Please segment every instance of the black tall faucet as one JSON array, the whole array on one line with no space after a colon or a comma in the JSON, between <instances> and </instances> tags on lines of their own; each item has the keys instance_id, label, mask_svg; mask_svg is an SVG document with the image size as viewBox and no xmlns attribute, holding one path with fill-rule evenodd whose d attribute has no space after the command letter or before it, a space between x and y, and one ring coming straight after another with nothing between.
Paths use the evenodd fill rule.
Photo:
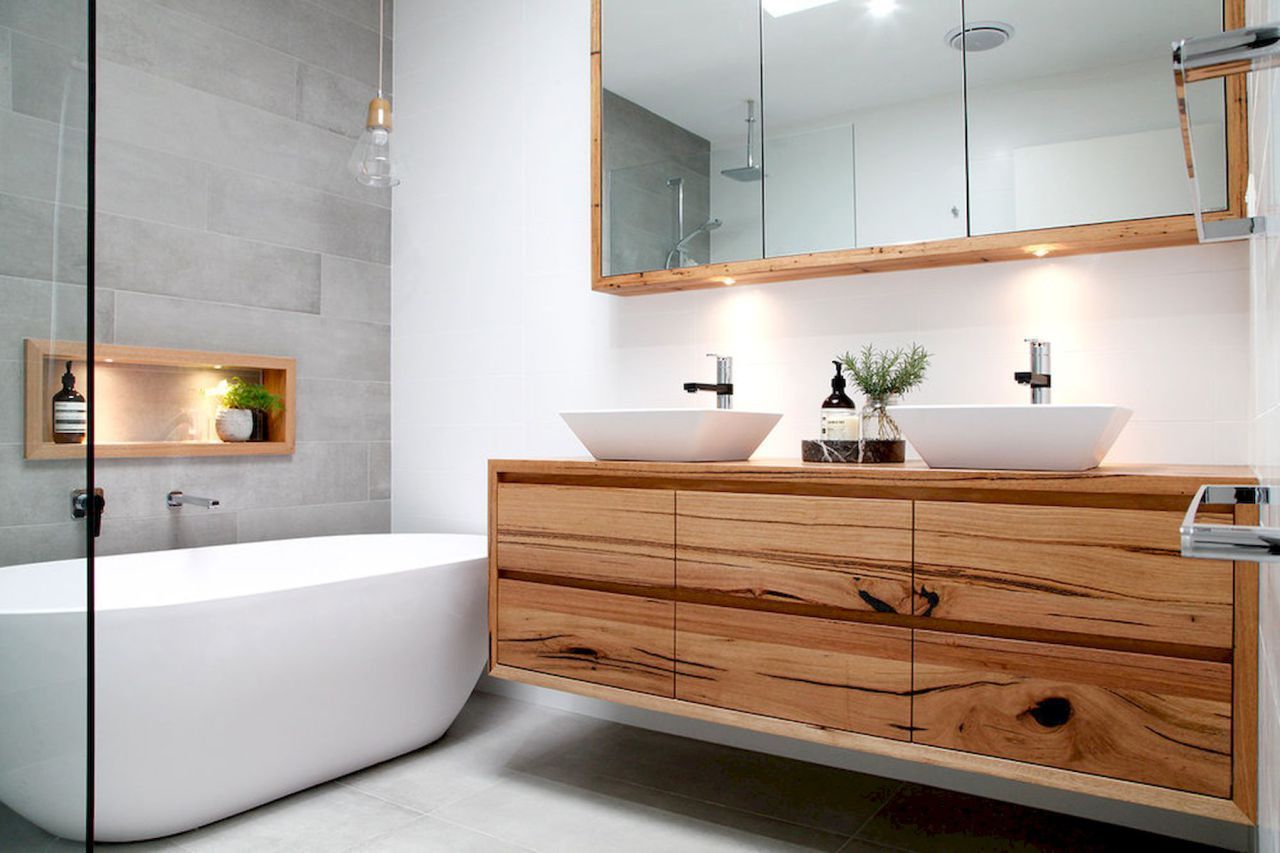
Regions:
<instances>
[{"instance_id":1,"label":"black tall faucet","mask_svg":"<svg viewBox=\"0 0 1280 853\"><path fill-rule=\"evenodd\" d=\"M683 383L684 390L689 393L696 393L700 391L708 391L717 393L717 408L727 410L732 408L733 385L732 380L732 357L722 356L709 352L708 357L716 358L717 373L716 384L712 384L689 382Z\"/></svg>"}]
</instances>

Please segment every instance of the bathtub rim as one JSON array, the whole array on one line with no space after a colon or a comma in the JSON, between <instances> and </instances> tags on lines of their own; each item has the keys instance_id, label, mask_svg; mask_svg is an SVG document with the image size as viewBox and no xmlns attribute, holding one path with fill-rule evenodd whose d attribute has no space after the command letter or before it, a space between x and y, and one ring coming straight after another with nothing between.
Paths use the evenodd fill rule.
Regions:
<instances>
[{"instance_id":1,"label":"bathtub rim","mask_svg":"<svg viewBox=\"0 0 1280 853\"><path fill-rule=\"evenodd\" d=\"M427 539L474 540L476 555L450 560L433 560L426 558L420 563L386 571L332 577L305 583L296 583L191 599L134 603L104 604L100 592L95 601L94 614L118 613L188 606L284 593L299 589L328 586L355 581L394 576L411 572L488 560L488 538L485 534L422 532L336 534L244 542L115 554L97 558L95 569L101 570L103 560L115 560L143 554L150 557L166 554L212 553L295 542L314 543L318 541L397 539L421 538ZM10 609L4 600L0 600L0 618L70 615L83 615L87 613L86 602L82 601L76 606L53 606ZM13 570L30 570L36 567L65 564L83 564L84 557L0 567L0 574Z\"/></svg>"}]
</instances>

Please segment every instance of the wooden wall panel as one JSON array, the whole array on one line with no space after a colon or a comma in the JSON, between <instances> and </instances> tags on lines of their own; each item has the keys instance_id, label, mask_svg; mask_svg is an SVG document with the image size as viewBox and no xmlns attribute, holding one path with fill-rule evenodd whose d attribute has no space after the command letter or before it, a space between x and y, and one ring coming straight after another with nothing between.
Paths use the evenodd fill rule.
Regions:
<instances>
[{"instance_id":1,"label":"wooden wall panel","mask_svg":"<svg viewBox=\"0 0 1280 853\"><path fill-rule=\"evenodd\" d=\"M1225 797L1231 795L1231 667L1227 664L920 631L915 634L913 742Z\"/></svg>"},{"instance_id":2,"label":"wooden wall panel","mask_svg":"<svg viewBox=\"0 0 1280 853\"><path fill-rule=\"evenodd\" d=\"M782 495L734 494L683 491L677 493L677 586L683 591L706 591L763 600L824 605L854 610L905 613L911 610L912 507L909 501L874 500Z\"/></svg>"},{"instance_id":3,"label":"wooden wall panel","mask_svg":"<svg viewBox=\"0 0 1280 853\"><path fill-rule=\"evenodd\" d=\"M676 699L901 740L909 738L911 714L911 631L907 629L685 603L680 602L676 612Z\"/></svg>"}]
</instances>

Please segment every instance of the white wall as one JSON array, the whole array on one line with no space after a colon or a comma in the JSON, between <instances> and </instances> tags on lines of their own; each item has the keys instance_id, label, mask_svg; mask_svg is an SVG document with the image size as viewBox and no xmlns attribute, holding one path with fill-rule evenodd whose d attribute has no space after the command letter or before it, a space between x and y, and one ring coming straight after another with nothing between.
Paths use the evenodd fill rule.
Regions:
<instances>
[{"instance_id":1,"label":"white wall","mask_svg":"<svg viewBox=\"0 0 1280 853\"><path fill-rule=\"evenodd\" d=\"M1155 462L1245 462L1248 424L1248 255L1240 244L984 265L623 299L589 290L588 3L584 0L490 0L484 3L400 3L396 16L397 148L406 159L406 181L396 192L393 225L393 527L397 530L485 530L485 464L488 457L582 455L584 451L556 416L564 408L709 405L680 391L682 381L711 377L710 350L734 355L740 408L775 408L787 414L761 453L795 458L801 438L813 435L833 356L868 341L885 346L919 341L936 354L931 379L911 400L922 402L1017 402L1027 397L1011 376L1026 365L1024 337L1034 333L1054 341L1055 400L1123 402L1137 411L1111 458ZM1220 827L1079 800L1062 794L964 777L965 788L1174 831ZM862 765L902 776L925 771L784 741L748 738L753 748L792 750L813 760ZM747 737L713 727L691 726L683 730L705 737ZM671 719L627 712L638 725L677 725Z\"/></svg>"}]
</instances>

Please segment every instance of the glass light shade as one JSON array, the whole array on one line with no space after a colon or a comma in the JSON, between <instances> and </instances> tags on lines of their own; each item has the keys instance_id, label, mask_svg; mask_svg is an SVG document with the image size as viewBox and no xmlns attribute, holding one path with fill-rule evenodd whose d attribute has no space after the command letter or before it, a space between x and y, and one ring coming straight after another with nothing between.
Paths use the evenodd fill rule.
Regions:
<instances>
[{"instance_id":1,"label":"glass light shade","mask_svg":"<svg viewBox=\"0 0 1280 853\"><path fill-rule=\"evenodd\" d=\"M367 186L381 188L393 187L401 183L396 165L391 156L390 129L379 126L367 127L360 137L349 161L349 168L359 183Z\"/></svg>"}]
</instances>

